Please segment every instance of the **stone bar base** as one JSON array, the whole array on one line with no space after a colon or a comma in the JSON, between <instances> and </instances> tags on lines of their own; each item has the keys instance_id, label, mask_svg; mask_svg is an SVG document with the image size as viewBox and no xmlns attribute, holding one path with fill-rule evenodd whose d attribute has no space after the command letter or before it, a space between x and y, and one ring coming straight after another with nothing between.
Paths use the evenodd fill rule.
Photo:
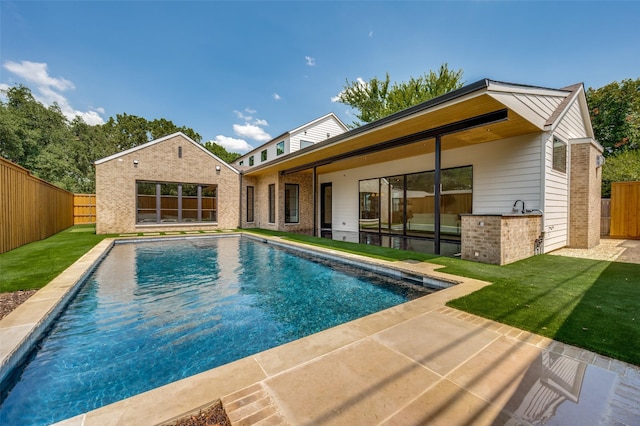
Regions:
<instances>
[{"instance_id":1,"label":"stone bar base","mask_svg":"<svg viewBox=\"0 0 640 426\"><path fill-rule=\"evenodd\" d=\"M501 265L508 264L532 256L536 253L536 239L540 243L542 217L538 215L528 215L462 215L462 222L461 226L462 240L461 255L462 259Z\"/></svg>"}]
</instances>

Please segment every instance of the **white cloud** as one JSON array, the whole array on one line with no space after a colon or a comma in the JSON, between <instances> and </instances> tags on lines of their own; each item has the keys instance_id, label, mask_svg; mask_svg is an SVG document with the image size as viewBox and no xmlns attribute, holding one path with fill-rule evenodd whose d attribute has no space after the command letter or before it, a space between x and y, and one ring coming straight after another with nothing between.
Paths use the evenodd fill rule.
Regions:
<instances>
[{"instance_id":1,"label":"white cloud","mask_svg":"<svg viewBox=\"0 0 640 426\"><path fill-rule=\"evenodd\" d=\"M309 56L305 56L306 64L307 65L312 67L316 65L315 58Z\"/></svg>"},{"instance_id":2,"label":"white cloud","mask_svg":"<svg viewBox=\"0 0 640 426\"><path fill-rule=\"evenodd\" d=\"M238 118L239 118L248 122L249 122L254 118L250 115L246 115L242 112L240 111L234 110L234 112Z\"/></svg>"},{"instance_id":3,"label":"white cloud","mask_svg":"<svg viewBox=\"0 0 640 426\"><path fill-rule=\"evenodd\" d=\"M249 123L245 123L244 125L234 124L233 127L235 133L239 136L244 137L258 141L265 142L271 140L271 136L267 133L260 126Z\"/></svg>"},{"instance_id":4,"label":"white cloud","mask_svg":"<svg viewBox=\"0 0 640 426\"><path fill-rule=\"evenodd\" d=\"M47 106L57 103L63 113L69 120L73 120L76 116L80 116L86 123L91 125L102 124L106 121L100 116L105 113L104 108L91 108L87 111L80 111L73 108L70 104L67 98L60 93L76 87L72 82L61 77L57 78L50 76L47 69L47 64L28 61L22 61L19 63L12 61L8 61L3 64L5 69L16 75L24 81L35 85L35 89L32 89L32 93L35 99Z\"/></svg>"},{"instance_id":5,"label":"white cloud","mask_svg":"<svg viewBox=\"0 0 640 426\"><path fill-rule=\"evenodd\" d=\"M281 100L281 96L277 93L274 93L273 96L274 100L278 101Z\"/></svg>"},{"instance_id":6,"label":"white cloud","mask_svg":"<svg viewBox=\"0 0 640 426\"><path fill-rule=\"evenodd\" d=\"M357 77L356 81L361 88L365 89L368 87L368 83L361 78L362 77ZM344 90L340 92L335 96L331 98L331 102L340 102L340 100L344 93Z\"/></svg>"},{"instance_id":7,"label":"white cloud","mask_svg":"<svg viewBox=\"0 0 640 426\"><path fill-rule=\"evenodd\" d=\"M373 38L374 32L372 31L370 31L368 35L369 38Z\"/></svg>"},{"instance_id":8,"label":"white cloud","mask_svg":"<svg viewBox=\"0 0 640 426\"><path fill-rule=\"evenodd\" d=\"M255 125L260 126L268 126L268 122L266 120L262 119L256 119L254 122Z\"/></svg>"},{"instance_id":9,"label":"white cloud","mask_svg":"<svg viewBox=\"0 0 640 426\"><path fill-rule=\"evenodd\" d=\"M245 107L245 112L249 113L250 114L255 114L257 111L253 109L247 107L246 109Z\"/></svg>"},{"instance_id":10,"label":"white cloud","mask_svg":"<svg viewBox=\"0 0 640 426\"><path fill-rule=\"evenodd\" d=\"M217 135L213 142L223 147L231 152L235 152L244 153L249 151L254 148L243 139L238 139L221 135Z\"/></svg>"}]
</instances>

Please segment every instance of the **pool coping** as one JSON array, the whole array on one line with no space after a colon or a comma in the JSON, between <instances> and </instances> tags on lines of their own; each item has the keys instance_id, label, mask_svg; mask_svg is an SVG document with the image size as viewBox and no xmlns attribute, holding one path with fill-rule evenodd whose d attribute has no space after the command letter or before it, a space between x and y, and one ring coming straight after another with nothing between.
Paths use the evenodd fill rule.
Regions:
<instances>
[{"instance_id":1,"label":"pool coping","mask_svg":"<svg viewBox=\"0 0 640 426\"><path fill-rule=\"evenodd\" d=\"M115 244L151 241L202 238L221 238L242 235L255 240L281 247L294 249L305 253L362 267L370 271L383 273L398 278L416 281L416 277L422 278L422 285L438 287L438 281L447 286L452 286L463 282L461 278L439 273L434 270L443 266L422 263L393 262L287 240L280 237L257 235L253 233L239 231L221 234L152 236L137 236L110 238L104 239L8 315L0 320L0 383L4 380L37 342L42 335L77 292L85 279L100 263ZM240 360L214 370L230 368L232 372L236 363L243 364ZM189 412L200 409L201 404L186 411ZM121 404L136 396L112 404ZM211 404L222 396L212 399Z\"/></svg>"},{"instance_id":2,"label":"pool coping","mask_svg":"<svg viewBox=\"0 0 640 426\"><path fill-rule=\"evenodd\" d=\"M477 290L491 283L445 274L436 270L443 266L423 262L399 261L387 261L286 240L279 237L257 236L251 233L235 232L224 235L242 234L273 244L281 244L350 261L361 261L371 265L399 270L403 273L428 275L436 278L459 281L459 284L376 313L192 376L171 383L57 423L63 425L165 424L208 407L220 399L224 400L228 411L249 394L253 395L267 383L292 374L308 366L367 342L378 339L384 332L425 315L449 316L479 329L484 329L540 350L566 350L575 358L614 371L637 373L638 369L624 363L578 349L560 344L550 339L446 307L446 302ZM53 300L69 300L75 288L115 243L115 239L108 239L99 244L40 291L48 290L23 309L19 308L0 321L0 338L3 360L5 355L6 331L24 335L26 330L45 329L42 316L53 312ZM286 423L286 416L279 412L276 403L275 416ZM125 239L148 241L159 237L147 238L136 237ZM191 236L177 236L176 238L194 238ZM229 416L245 415L232 412Z\"/></svg>"}]
</instances>

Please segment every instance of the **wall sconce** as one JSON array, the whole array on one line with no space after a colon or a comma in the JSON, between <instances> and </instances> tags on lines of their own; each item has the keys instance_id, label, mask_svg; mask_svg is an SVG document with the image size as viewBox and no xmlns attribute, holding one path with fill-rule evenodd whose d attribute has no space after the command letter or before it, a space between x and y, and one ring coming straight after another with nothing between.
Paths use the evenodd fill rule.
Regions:
<instances>
[{"instance_id":1,"label":"wall sconce","mask_svg":"<svg viewBox=\"0 0 640 426\"><path fill-rule=\"evenodd\" d=\"M139 163L139 161L137 160L133 160L133 164L136 169Z\"/></svg>"},{"instance_id":2,"label":"wall sconce","mask_svg":"<svg viewBox=\"0 0 640 426\"><path fill-rule=\"evenodd\" d=\"M220 165L216 165L215 168L216 172L220 172L221 171L221 167Z\"/></svg>"}]
</instances>

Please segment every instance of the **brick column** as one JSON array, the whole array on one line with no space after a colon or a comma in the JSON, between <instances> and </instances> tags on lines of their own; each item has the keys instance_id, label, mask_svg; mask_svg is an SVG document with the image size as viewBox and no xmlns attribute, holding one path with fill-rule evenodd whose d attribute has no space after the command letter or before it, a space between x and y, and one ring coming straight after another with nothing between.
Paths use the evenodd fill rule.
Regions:
<instances>
[{"instance_id":1,"label":"brick column","mask_svg":"<svg viewBox=\"0 0 640 426\"><path fill-rule=\"evenodd\" d=\"M599 244L600 240L601 188L601 167L597 166L597 158L603 151L602 147L590 138L570 140L570 159L571 163L570 170L569 191L570 195L569 212L569 246L577 248L591 248Z\"/></svg>"}]
</instances>

